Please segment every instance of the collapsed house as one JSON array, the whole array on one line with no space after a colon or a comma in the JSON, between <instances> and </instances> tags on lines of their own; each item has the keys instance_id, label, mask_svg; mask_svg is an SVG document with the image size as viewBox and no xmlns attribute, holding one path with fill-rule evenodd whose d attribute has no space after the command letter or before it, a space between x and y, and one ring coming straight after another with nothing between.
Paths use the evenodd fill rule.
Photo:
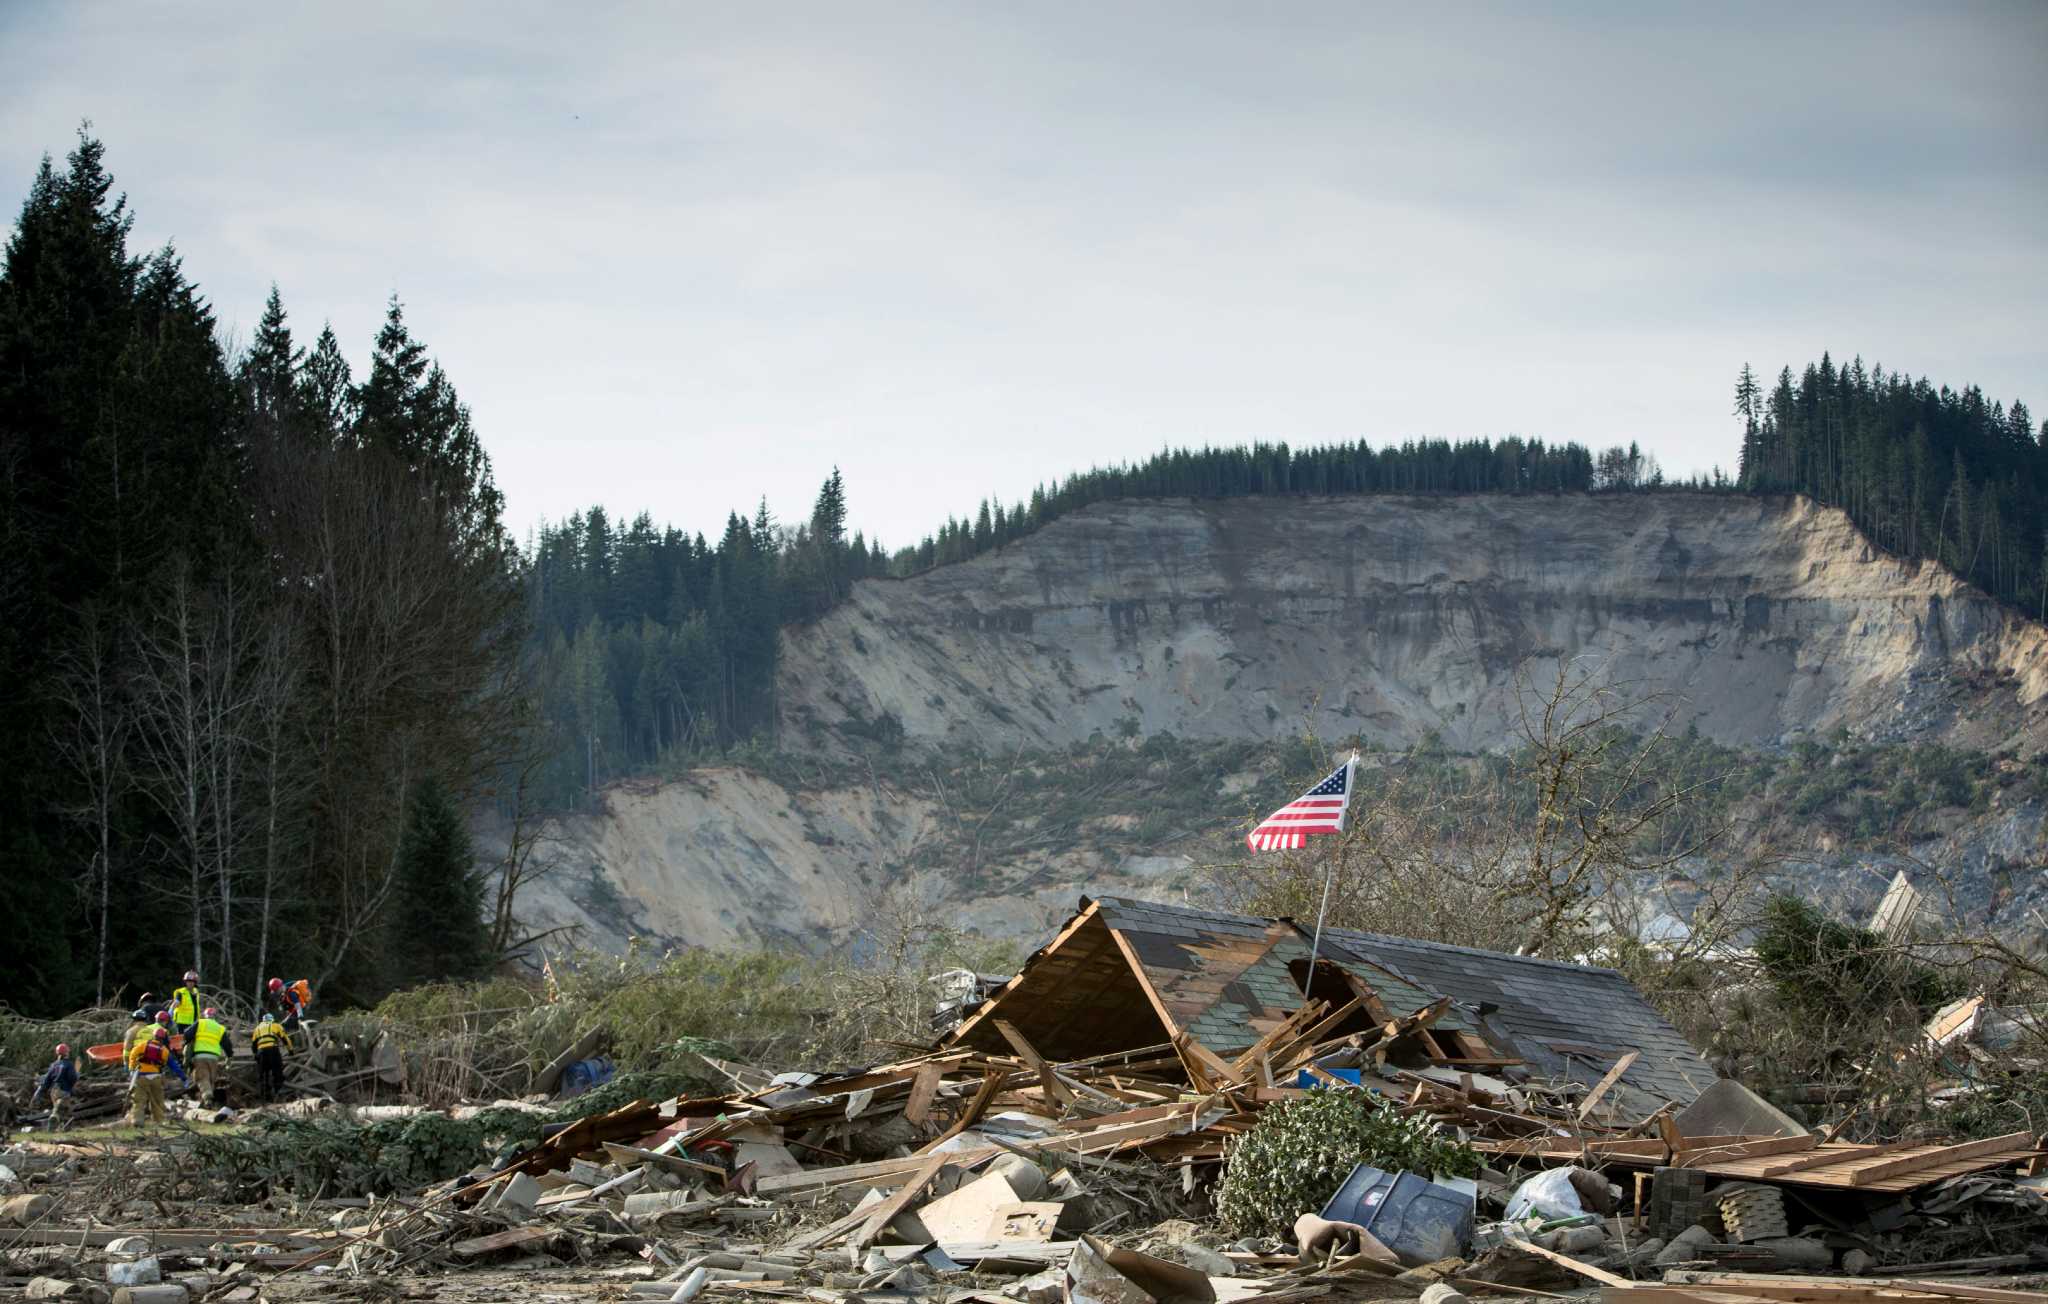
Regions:
<instances>
[{"instance_id":1,"label":"collapsed house","mask_svg":"<svg viewBox=\"0 0 2048 1304\"><path fill-rule=\"evenodd\" d=\"M1444 1070L1454 1083L1460 1074L1527 1076L1594 1087L1622 1064L1605 1093L1625 1115L1641 1116L1667 1102L1688 1105L1717 1080L1703 1056L1615 970L1342 929L1325 929L1319 940L1293 920L1259 918L1114 897L1087 898L1054 938L953 1030L943 1046L1001 1052L1012 1045L998 1024L1006 1023L1049 1060L1076 1059L1170 1043L1186 1057L1235 1058L1277 1031L1313 999L1342 1014L1317 1029L1320 1041L1386 1026L1410 1012L1441 1007L1435 1017L1402 1040L1401 1066Z\"/></svg>"}]
</instances>

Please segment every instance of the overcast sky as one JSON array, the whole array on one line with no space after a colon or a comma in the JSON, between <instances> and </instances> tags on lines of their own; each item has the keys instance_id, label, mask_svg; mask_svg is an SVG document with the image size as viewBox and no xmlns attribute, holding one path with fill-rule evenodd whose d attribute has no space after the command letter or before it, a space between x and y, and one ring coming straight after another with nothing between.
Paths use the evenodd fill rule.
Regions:
<instances>
[{"instance_id":1,"label":"overcast sky","mask_svg":"<svg viewBox=\"0 0 2048 1304\"><path fill-rule=\"evenodd\" d=\"M1023 3L198 5L0 1L0 199L12 215L44 150L61 156L89 117L149 245L173 238L225 323L246 339L273 279L306 340L330 318L360 367L390 291L474 410L518 530L596 502L711 532L765 493L779 516L801 516L834 463L845 470L854 523L899 546L990 493L1014 500L1048 477L1182 443L1519 434L1600 444L1638 439L1678 473L1734 462L1729 391L1744 360L1770 373L1832 349L2048 410L2048 5L1482 5Z\"/></svg>"}]
</instances>

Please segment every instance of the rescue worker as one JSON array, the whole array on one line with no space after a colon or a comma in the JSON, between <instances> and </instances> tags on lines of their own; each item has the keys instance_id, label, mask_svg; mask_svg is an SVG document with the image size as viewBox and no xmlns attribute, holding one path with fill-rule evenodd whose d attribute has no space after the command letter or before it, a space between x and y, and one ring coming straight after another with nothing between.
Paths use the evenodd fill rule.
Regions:
<instances>
[{"instance_id":1,"label":"rescue worker","mask_svg":"<svg viewBox=\"0 0 2048 1304\"><path fill-rule=\"evenodd\" d=\"M154 1013L144 1007L139 1007L131 1013L131 1024L124 1035L123 1044L123 1062L136 1041L151 1034L154 1027Z\"/></svg>"},{"instance_id":2,"label":"rescue worker","mask_svg":"<svg viewBox=\"0 0 2048 1304\"><path fill-rule=\"evenodd\" d=\"M168 1122L162 1074L168 1069L183 1082L189 1081L171 1052L169 1027L160 1025L148 1039L138 1042L129 1054L128 1066L134 1075L134 1084L131 1093L131 1123L140 1128L147 1122Z\"/></svg>"},{"instance_id":3,"label":"rescue worker","mask_svg":"<svg viewBox=\"0 0 2048 1304\"><path fill-rule=\"evenodd\" d=\"M131 1014L131 1024L124 1036L122 1050L122 1063L126 1065L138 1042L152 1036L155 1026L152 1012L144 1006L139 1006ZM131 1069L129 1075L128 1086L131 1102L134 1096L136 1076Z\"/></svg>"},{"instance_id":4,"label":"rescue worker","mask_svg":"<svg viewBox=\"0 0 2048 1304\"><path fill-rule=\"evenodd\" d=\"M289 1034L273 1015L267 1012L251 1031L251 1043L255 1053L259 1075L259 1085L264 1101L273 1100L284 1091L284 1070L283 1051L290 1046Z\"/></svg>"},{"instance_id":5,"label":"rescue worker","mask_svg":"<svg viewBox=\"0 0 2048 1304\"><path fill-rule=\"evenodd\" d=\"M189 1047L193 1034L193 1030L201 1016L202 1000L198 984L199 976L196 971L187 970L183 976L183 985L174 990L169 1008L175 1032L184 1039Z\"/></svg>"},{"instance_id":6,"label":"rescue worker","mask_svg":"<svg viewBox=\"0 0 2048 1304\"><path fill-rule=\"evenodd\" d=\"M45 1072L30 1100L30 1107L47 1094L51 1103L45 1127L55 1131L67 1120L73 1106L78 1074L77 1067L68 1045L60 1043L55 1048L55 1059Z\"/></svg>"},{"instance_id":7,"label":"rescue worker","mask_svg":"<svg viewBox=\"0 0 2048 1304\"><path fill-rule=\"evenodd\" d=\"M204 1102L217 1106L226 1104L225 1059L234 1055L232 1041L227 1028L218 1021L216 1010L209 1007L204 1010L195 1026L186 1052L192 1069L192 1083L197 1097Z\"/></svg>"},{"instance_id":8,"label":"rescue worker","mask_svg":"<svg viewBox=\"0 0 2048 1304\"><path fill-rule=\"evenodd\" d=\"M303 979L292 987L287 987L281 978L269 979L267 1002L269 1007L279 1018L284 1028L288 1031L298 1028L303 1009L303 1005L299 997L298 986L304 983Z\"/></svg>"},{"instance_id":9,"label":"rescue worker","mask_svg":"<svg viewBox=\"0 0 2048 1304\"><path fill-rule=\"evenodd\" d=\"M138 1000L138 1008L144 1011L146 1020L153 1021L156 1014L167 1008L165 1003L157 1000L152 992L144 992Z\"/></svg>"}]
</instances>

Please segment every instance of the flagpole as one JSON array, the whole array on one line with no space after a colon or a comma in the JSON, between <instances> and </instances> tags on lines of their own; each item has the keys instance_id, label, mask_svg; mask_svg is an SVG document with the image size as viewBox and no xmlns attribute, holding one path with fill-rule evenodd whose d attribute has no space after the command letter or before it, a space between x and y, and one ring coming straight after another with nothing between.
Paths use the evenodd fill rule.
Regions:
<instances>
[{"instance_id":1,"label":"flagpole","mask_svg":"<svg viewBox=\"0 0 2048 1304\"><path fill-rule=\"evenodd\" d=\"M1323 928L1337 860L1342 853L1340 846L1337 856L1330 857L1326 866L1325 879L1313 935L1310 961L1304 989L1304 996L1313 984L1315 965L1319 957L1320 939ZM1340 820L1339 836L1342 831L1342 824L1348 822L1349 801L1356 796L1356 766L1358 755L1355 751L1347 762L1346 802L1345 813Z\"/></svg>"}]
</instances>

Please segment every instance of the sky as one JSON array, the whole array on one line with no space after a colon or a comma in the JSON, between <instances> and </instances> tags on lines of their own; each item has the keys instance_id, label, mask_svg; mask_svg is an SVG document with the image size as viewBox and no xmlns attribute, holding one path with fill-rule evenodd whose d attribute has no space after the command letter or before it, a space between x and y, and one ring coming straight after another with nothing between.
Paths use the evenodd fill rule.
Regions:
<instances>
[{"instance_id":1,"label":"sky","mask_svg":"<svg viewBox=\"0 0 2048 1304\"><path fill-rule=\"evenodd\" d=\"M43 151L62 156L87 118L135 212L142 246L174 241L232 337L246 341L273 281L305 340L330 319L359 368L392 292L474 413L518 532L596 503L715 535L732 508L801 518L834 465L845 474L852 525L900 547L990 495L1011 501L1068 472L1186 444L1498 436L1641 444L1678 475L1734 462L1733 379L1744 361L1769 374L1832 351L2048 409L2048 4L1804 4L930 3L171 5L0 0L0 203L11 220Z\"/></svg>"}]
</instances>

